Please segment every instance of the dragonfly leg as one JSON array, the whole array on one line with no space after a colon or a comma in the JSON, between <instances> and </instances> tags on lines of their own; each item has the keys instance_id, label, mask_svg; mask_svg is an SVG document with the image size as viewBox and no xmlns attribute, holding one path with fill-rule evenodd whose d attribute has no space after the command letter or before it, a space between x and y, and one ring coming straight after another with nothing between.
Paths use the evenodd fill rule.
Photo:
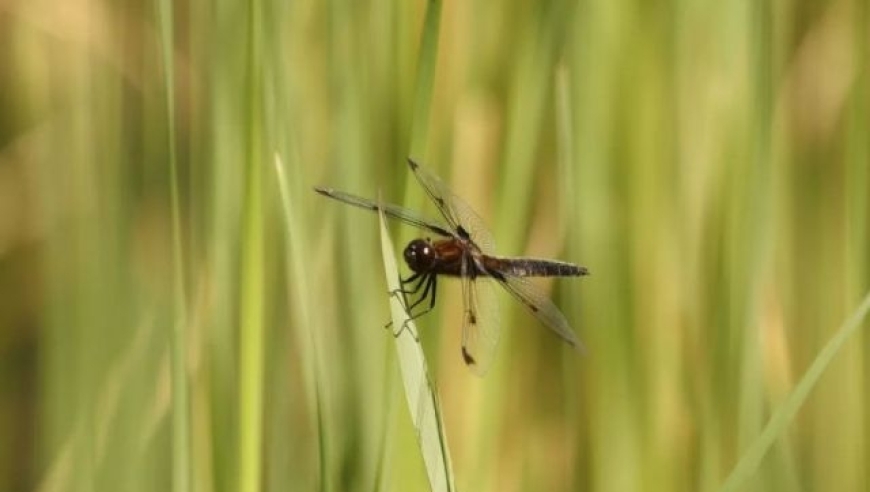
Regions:
<instances>
[{"instance_id":1,"label":"dragonfly leg","mask_svg":"<svg viewBox=\"0 0 870 492\"><path fill-rule=\"evenodd\" d=\"M409 313L419 304L425 300L428 295L428 291L433 283L432 279L436 277L434 274L416 273L405 279L399 279L402 285L400 288L389 291L390 296L402 295L402 300L407 307L404 309ZM418 299L409 305L408 300L408 294L416 294L424 285L426 286ZM414 281L418 282L413 287L406 289L404 284L409 284ZM388 328L394 324L391 321L384 325L384 328Z\"/></svg>"},{"instance_id":2,"label":"dragonfly leg","mask_svg":"<svg viewBox=\"0 0 870 492\"><path fill-rule=\"evenodd\" d=\"M414 308L415 308L427 299L427 297L434 298L435 293L434 290L436 283L437 275L431 274L424 277L425 281L425 287L417 300L408 306L406 310L413 320L416 317L411 314ZM419 289L419 285L414 292L408 292L413 295Z\"/></svg>"},{"instance_id":3,"label":"dragonfly leg","mask_svg":"<svg viewBox=\"0 0 870 492\"><path fill-rule=\"evenodd\" d=\"M394 336L398 337L407 327L408 323L430 312L435 306L437 290L437 275L431 274L427 276L428 280L421 296L407 309L408 319L406 319L401 328L396 332L394 332ZM412 313L412 310L428 298L430 300L429 305L425 308L416 313ZM416 336L415 339L419 341Z\"/></svg>"},{"instance_id":4,"label":"dragonfly leg","mask_svg":"<svg viewBox=\"0 0 870 492\"><path fill-rule=\"evenodd\" d=\"M428 285L427 281L430 276L422 273L416 273L405 279L400 279L401 288L400 288L389 291L390 296L402 295L402 300L405 306L409 305L407 294L416 294L425 283L427 285L426 289L428 289ZM409 289L404 288L405 285L413 282L416 281L416 285L415 285ZM409 311L419 303L419 300L405 310ZM392 327L392 321L390 321L383 327L386 328ZM426 290L420 298L422 299L426 297Z\"/></svg>"},{"instance_id":5,"label":"dragonfly leg","mask_svg":"<svg viewBox=\"0 0 870 492\"><path fill-rule=\"evenodd\" d=\"M389 295L394 296L398 294L412 294L418 292L425 279L426 275L422 273L416 273L405 279L399 278L400 282L400 286L399 288L388 291ZM406 289L404 286L415 281L417 281L416 285L410 289Z\"/></svg>"}]
</instances>

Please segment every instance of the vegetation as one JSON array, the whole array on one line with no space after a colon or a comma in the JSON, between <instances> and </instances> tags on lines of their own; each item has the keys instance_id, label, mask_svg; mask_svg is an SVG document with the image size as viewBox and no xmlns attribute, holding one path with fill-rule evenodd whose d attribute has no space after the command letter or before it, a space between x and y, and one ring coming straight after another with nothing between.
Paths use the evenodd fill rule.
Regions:
<instances>
[{"instance_id":1,"label":"vegetation","mask_svg":"<svg viewBox=\"0 0 870 492\"><path fill-rule=\"evenodd\" d=\"M85 491L426 490L432 476L421 451L414 422L433 420L457 491L864 490L870 488L870 362L865 331L870 283L870 49L870 7L866 0L751 2L438 1L60 2L11 0L0 9L0 326L0 490ZM500 254L551 257L588 266L592 276L545 283L587 349L573 352L505 296L501 310L502 338L495 364L483 379L466 369L460 355L460 291L456 282L439 282L438 308L416 324L435 394L407 395L393 336L381 327L391 318L377 216L319 197L311 188L321 184L433 213L404 164L410 154L442 176L491 225ZM404 402L423 397L441 412L413 414ZM417 232L389 223L397 251Z\"/></svg>"}]
</instances>

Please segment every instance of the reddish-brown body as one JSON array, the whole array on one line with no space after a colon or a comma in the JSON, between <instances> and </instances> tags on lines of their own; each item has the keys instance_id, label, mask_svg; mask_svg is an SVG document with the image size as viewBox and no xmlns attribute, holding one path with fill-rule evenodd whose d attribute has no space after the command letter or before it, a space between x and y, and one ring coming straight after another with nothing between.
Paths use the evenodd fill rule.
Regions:
<instances>
[{"instance_id":1,"label":"reddish-brown body","mask_svg":"<svg viewBox=\"0 0 870 492\"><path fill-rule=\"evenodd\" d=\"M534 258L512 258L496 257L482 253L472 241L459 237L434 240L417 239L409 243L405 251L405 260L414 272L460 277L464 274L472 278L480 276L495 277L502 280L505 276L527 277L574 276L587 274L585 268L568 263ZM466 272L463 272L463 263L466 263Z\"/></svg>"}]
</instances>

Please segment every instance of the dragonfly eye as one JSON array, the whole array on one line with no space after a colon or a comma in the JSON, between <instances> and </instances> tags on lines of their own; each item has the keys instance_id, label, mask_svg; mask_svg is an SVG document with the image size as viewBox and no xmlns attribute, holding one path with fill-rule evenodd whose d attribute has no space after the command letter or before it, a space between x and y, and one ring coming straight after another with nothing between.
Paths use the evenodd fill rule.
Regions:
<instances>
[{"instance_id":1,"label":"dragonfly eye","mask_svg":"<svg viewBox=\"0 0 870 492\"><path fill-rule=\"evenodd\" d=\"M415 239L408 244L404 251L404 257L406 262L411 269L416 272L424 272L430 270L436 259L436 253L433 247L428 241L421 239Z\"/></svg>"}]
</instances>

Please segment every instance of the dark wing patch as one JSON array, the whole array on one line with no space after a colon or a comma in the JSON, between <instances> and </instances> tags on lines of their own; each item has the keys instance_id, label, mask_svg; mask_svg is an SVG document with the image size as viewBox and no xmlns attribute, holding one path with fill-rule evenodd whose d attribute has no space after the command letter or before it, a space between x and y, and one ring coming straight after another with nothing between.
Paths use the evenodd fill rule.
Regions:
<instances>
[{"instance_id":1,"label":"dark wing patch","mask_svg":"<svg viewBox=\"0 0 870 492\"><path fill-rule=\"evenodd\" d=\"M463 299L462 354L463 360L475 374L482 376L487 372L494 358L500 335L500 325L497 294L494 286L494 282L491 278L479 276L473 279L467 274L461 276ZM463 273L467 273L467 269L463 267Z\"/></svg>"}]
</instances>

